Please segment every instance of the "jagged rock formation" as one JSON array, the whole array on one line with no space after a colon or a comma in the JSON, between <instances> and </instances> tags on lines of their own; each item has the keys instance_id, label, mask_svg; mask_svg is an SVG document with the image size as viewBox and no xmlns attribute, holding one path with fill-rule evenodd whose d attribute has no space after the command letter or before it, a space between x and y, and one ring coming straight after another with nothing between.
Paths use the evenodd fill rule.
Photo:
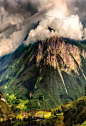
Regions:
<instances>
[{"instance_id":1,"label":"jagged rock formation","mask_svg":"<svg viewBox=\"0 0 86 126\"><path fill-rule=\"evenodd\" d=\"M76 72L78 72L77 69L79 68L83 75L86 80L86 77L81 68L81 59L80 55L84 57L86 60L86 53L84 49L81 51L77 46L73 45L70 44L65 42L62 38L54 37L51 38L46 41L42 41L44 42L39 43L38 47L38 51L36 63L37 67L40 66L41 68L41 61L44 59L44 65L48 65L52 66L56 69L58 69L59 74L62 80L66 93L68 93L65 83L64 79L62 75L61 71L66 71L64 72L70 73L72 69L73 70ZM45 44L46 46L46 51L45 48ZM43 58L45 57L45 59Z\"/></svg>"},{"instance_id":2,"label":"jagged rock formation","mask_svg":"<svg viewBox=\"0 0 86 126\"><path fill-rule=\"evenodd\" d=\"M54 37L51 38L46 41L41 42L43 43L39 43L38 47L37 62L36 61L37 66L39 66L41 61L46 53L47 55L47 56L45 60L45 64L53 66L55 68L57 68L58 62L59 64L59 66L60 64L63 71L63 69L67 71L76 70L77 68L77 63L80 68L81 64L81 60L80 55L82 55L86 60L86 53L84 49L81 51L77 46L73 45L70 44L65 42L62 38ZM47 50L43 51L45 47L45 43L47 43Z\"/></svg>"}]
</instances>

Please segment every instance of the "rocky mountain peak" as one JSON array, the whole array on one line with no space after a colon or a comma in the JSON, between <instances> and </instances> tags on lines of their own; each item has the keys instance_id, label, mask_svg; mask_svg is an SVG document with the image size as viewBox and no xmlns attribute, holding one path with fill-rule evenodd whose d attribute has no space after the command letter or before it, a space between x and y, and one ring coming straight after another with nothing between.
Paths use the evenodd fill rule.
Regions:
<instances>
[{"instance_id":1,"label":"rocky mountain peak","mask_svg":"<svg viewBox=\"0 0 86 126\"><path fill-rule=\"evenodd\" d=\"M57 68L59 64L59 66L63 71L63 69L67 71L71 71L72 70L76 71L78 65L78 67L81 67L81 60L80 55L82 55L86 60L86 53L84 49L82 51L76 46L65 42L62 38L56 37L52 37L48 39L45 41L41 41L43 42L39 43L38 48L37 61L36 59L37 63L36 61L37 66L40 66L40 63L41 61L44 57L46 54L46 58L44 63L47 63L45 64L50 65L54 67L55 68ZM47 49L46 47L44 46L47 46ZM46 50L44 49L46 48Z\"/></svg>"}]
</instances>

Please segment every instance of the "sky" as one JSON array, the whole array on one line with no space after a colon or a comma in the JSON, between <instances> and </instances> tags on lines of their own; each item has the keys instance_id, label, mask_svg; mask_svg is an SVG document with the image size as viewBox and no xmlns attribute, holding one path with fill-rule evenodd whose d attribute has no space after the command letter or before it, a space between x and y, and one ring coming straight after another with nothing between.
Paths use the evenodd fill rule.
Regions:
<instances>
[{"instance_id":1,"label":"sky","mask_svg":"<svg viewBox=\"0 0 86 126\"><path fill-rule=\"evenodd\" d=\"M86 39L86 1L84 0L0 0L0 57L1 57L10 53L14 52L21 44L28 45L39 40L43 40L50 37L55 36L68 38L81 41ZM49 27L50 27L56 31L54 31L50 32L48 28ZM27 34L28 34L28 36L26 40L24 39Z\"/></svg>"}]
</instances>

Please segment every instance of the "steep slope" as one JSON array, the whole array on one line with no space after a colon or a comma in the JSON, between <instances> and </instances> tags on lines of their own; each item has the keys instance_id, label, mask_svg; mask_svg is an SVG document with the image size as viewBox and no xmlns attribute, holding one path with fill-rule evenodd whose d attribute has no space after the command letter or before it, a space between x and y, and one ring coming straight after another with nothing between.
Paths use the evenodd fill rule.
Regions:
<instances>
[{"instance_id":1,"label":"steep slope","mask_svg":"<svg viewBox=\"0 0 86 126\"><path fill-rule=\"evenodd\" d=\"M35 50L34 45L30 46L28 47L30 48L24 47L23 46L23 51L21 53L20 52L20 49L21 47L17 50L14 53L11 57L11 58L7 64L3 66L0 72L1 73L0 80L1 92L3 92L8 98L11 94L15 94L19 97L16 98L20 98L25 99L26 96L28 95L29 98L29 93L27 93L29 88L29 90L32 90L33 89L35 81L36 81L37 72L35 68L36 67L35 62L35 56L34 52ZM20 54L20 55L19 56L19 52ZM22 98L23 96L24 98ZM25 97L24 96L25 94Z\"/></svg>"},{"instance_id":2,"label":"steep slope","mask_svg":"<svg viewBox=\"0 0 86 126\"><path fill-rule=\"evenodd\" d=\"M6 101L2 93L0 93L0 119L3 118L1 119L6 120L11 116L12 112L10 108L6 102Z\"/></svg>"},{"instance_id":3,"label":"steep slope","mask_svg":"<svg viewBox=\"0 0 86 126\"><path fill-rule=\"evenodd\" d=\"M76 125L81 124L86 120L86 96L84 97L79 99L75 102L71 103L70 107L66 108L64 112L64 121L66 126L70 126L68 125L72 126L78 124Z\"/></svg>"},{"instance_id":4,"label":"steep slope","mask_svg":"<svg viewBox=\"0 0 86 126\"><path fill-rule=\"evenodd\" d=\"M85 71L86 66L85 61L86 63L86 58L85 45L83 50L83 44L75 42L76 43L69 41L69 40L56 37L52 37L44 41L29 45L28 47L20 46L14 53L0 59L1 64L2 64L0 68L0 91L3 93L10 104L17 104L19 103L19 99L29 99L27 106L31 106L32 103L32 109L38 109L36 108L45 109L50 109L67 102L73 101L84 95L85 90L86 78L86 69ZM29 108L27 109L31 109L31 107Z\"/></svg>"},{"instance_id":5,"label":"steep slope","mask_svg":"<svg viewBox=\"0 0 86 126\"><path fill-rule=\"evenodd\" d=\"M85 74L83 71L84 69L81 68L84 66L85 68L85 64L83 66L83 64L85 61L86 55L85 50L84 50L81 45L80 48L74 45L70 44L66 41L66 42L61 38L54 37L44 41L46 42L39 43L38 49L37 60L36 64L41 70L39 79L40 81L38 85L38 88L33 95L34 98L40 99L41 97L41 100L46 99L46 103L44 102L41 104L47 107L49 110L50 106L54 107L57 103L57 105L74 100L78 99L79 97L84 95L85 85L86 81L84 80L86 79ZM83 62L81 57L83 57L84 61L84 62ZM48 96L47 98L45 97ZM80 49L82 48L82 50ZM46 66L47 64L47 68ZM41 81L40 79L41 77ZM40 90L41 88L41 92ZM46 89L46 93L45 91Z\"/></svg>"}]
</instances>

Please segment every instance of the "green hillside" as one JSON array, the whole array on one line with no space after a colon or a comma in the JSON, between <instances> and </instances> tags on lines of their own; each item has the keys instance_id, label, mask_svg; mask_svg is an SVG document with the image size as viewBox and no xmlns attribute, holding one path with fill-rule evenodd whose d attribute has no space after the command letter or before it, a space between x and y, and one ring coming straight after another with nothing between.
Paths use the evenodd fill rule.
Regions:
<instances>
[{"instance_id":1,"label":"green hillside","mask_svg":"<svg viewBox=\"0 0 86 126\"><path fill-rule=\"evenodd\" d=\"M81 98L75 102L71 103L69 107L67 109L67 106L64 112L64 121L66 126L70 126L68 125L72 126L75 125L79 126L77 125L81 126L79 125L84 126L86 125L85 121L86 119L86 96L82 98Z\"/></svg>"},{"instance_id":2,"label":"green hillside","mask_svg":"<svg viewBox=\"0 0 86 126\"><path fill-rule=\"evenodd\" d=\"M13 104L17 106L18 106L21 104L21 100L25 101L28 100L28 102L23 103L23 107L29 109L27 110L40 109L49 110L63 104L68 102L77 100L79 97L84 96L85 91L85 87L86 81L81 70L79 68L77 69L78 73L72 70L70 74L64 71L61 72L65 82L68 92L69 93L66 93L61 77L60 77L58 69L56 69L49 65L45 64L44 64L47 54L48 53L45 53L40 67L37 67L36 63L36 59L38 51L38 43L32 44L27 47L23 46L23 45L18 48L15 52L0 59L0 65L1 63L0 72L0 90L4 95L6 99L9 104ZM85 61L86 63L86 58L85 60L82 56L81 58L82 64L82 71L83 69L85 76L86 74L86 69L85 71L86 66ZM47 46L45 43L43 52L44 51L46 52ZM83 45L82 43L81 46Z\"/></svg>"}]
</instances>

